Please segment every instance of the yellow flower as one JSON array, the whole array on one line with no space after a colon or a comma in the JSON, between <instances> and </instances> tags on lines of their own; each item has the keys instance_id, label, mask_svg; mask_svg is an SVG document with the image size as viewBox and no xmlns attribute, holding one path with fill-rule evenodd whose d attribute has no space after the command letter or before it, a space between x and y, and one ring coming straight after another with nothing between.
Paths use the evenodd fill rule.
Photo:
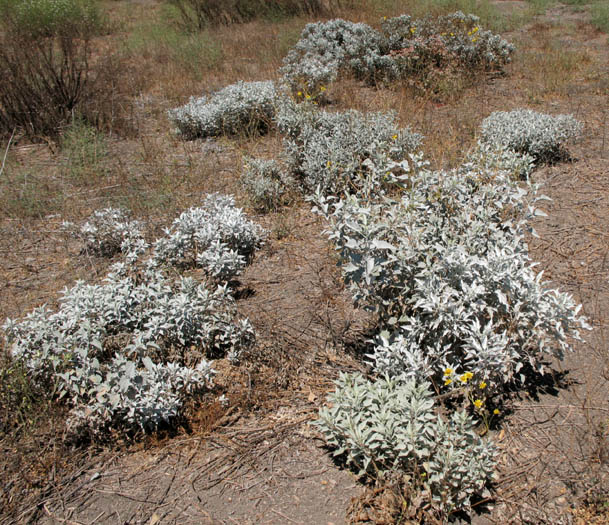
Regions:
<instances>
[{"instance_id":1,"label":"yellow flower","mask_svg":"<svg viewBox=\"0 0 609 525\"><path fill-rule=\"evenodd\" d=\"M474 33L478 31L479 29L478 27L474 27L472 31L472 33Z\"/></svg>"},{"instance_id":2,"label":"yellow flower","mask_svg":"<svg viewBox=\"0 0 609 525\"><path fill-rule=\"evenodd\" d=\"M298 91L297 96L300 97L302 96L302 92L300 91Z\"/></svg>"},{"instance_id":3,"label":"yellow flower","mask_svg":"<svg viewBox=\"0 0 609 525\"><path fill-rule=\"evenodd\" d=\"M331 161L327 161L327 167L329 168L331 165Z\"/></svg>"},{"instance_id":4,"label":"yellow flower","mask_svg":"<svg viewBox=\"0 0 609 525\"><path fill-rule=\"evenodd\" d=\"M397 140L398 136L397 134L394 134L392 137L393 140Z\"/></svg>"},{"instance_id":5,"label":"yellow flower","mask_svg":"<svg viewBox=\"0 0 609 525\"><path fill-rule=\"evenodd\" d=\"M416 31L416 27L412 27L411 29L410 27L410 31L413 35Z\"/></svg>"},{"instance_id":6,"label":"yellow flower","mask_svg":"<svg viewBox=\"0 0 609 525\"><path fill-rule=\"evenodd\" d=\"M444 371L444 376L447 376L452 374L453 373L453 369L451 368L446 368Z\"/></svg>"},{"instance_id":7,"label":"yellow flower","mask_svg":"<svg viewBox=\"0 0 609 525\"><path fill-rule=\"evenodd\" d=\"M311 95L307 94L306 93L305 97L307 100L311 99Z\"/></svg>"},{"instance_id":8,"label":"yellow flower","mask_svg":"<svg viewBox=\"0 0 609 525\"><path fill-rule=\"evenodd\" d=\"M476 399L473 404L478 409L480 409L482 406L483 405L483 401L479 399Z\"/></svg>"},{"instance_id":9,"label":"yellow flower","mask_svg":"<svg viewBox=\"0 0 609 525\"><path fill-rule=\"evenodd\" d=\"M452 383L452 379L449 378L445 380L444 385L447 386L451 384Z\"/></svg>"},{"instance_id":10,"label":"yellow flower","mask_svg":"<svg viewBox=\"0 0 609 525\"><path fill-rule=\"evenodd\" d=\"M320 89L321 92L325 92L326 91L326 87L325 86L321 86Z\"/></svg>"},{"instance_id":11,"label":"yellow flower","mask_svg":"<svg viewBox=\"0 0 609 525\"><path fill-rule=\"evenodd\" d=\"M451 31L450 36L453 37L454 35L453 31L452 33Z\"/></svg>"},{"instance_id":12,"label":"yellow flower","mask_svg":"<svg viewBox=\"0 0 609 525\"><path fill-rule=\"evenodd\" d=\"M472 41L474 44L478 39L477 38L473 38Z\"/></svg>"},{"instance_id":13,"label":"yellow flower","mask_svg":"<svg viewBox=\"0 0 609 525\"><path fill-rule=\"evenodd\" d=\"M462 383L466 383L473 377L473 373L469 372L465 372L464 374L459 377L461 378L459 378Z\"/></svg>"},{"instance_id":14,"label":"yellow flower","mask_svg":"<svg viewBox=\"0 0 609 525\"><path fill-rule=\"evenodd\" d=\"M499 409L495 408L493 412L494 415L499 415L500 413Z\"/></svg>"},{"instance_id":15,"label":"yellow flower","mask_svg":"<svg viewBox=\"0 0 609 525\"><path fill-rule=\"evenodd\" d=\"M479 388L482 390L486 388L487 387L487 383L485 381L481 381L479 385Z\"/></svg>"},{"instance_id":16,"label":"yellow flower","mask_svg":"<svg viewBox=\"0 0 609 525\"><path fill-rule=\"evenodd\" d=\"M385 16L384 15L383 20L387 20L387 17Z\"/></svg>"},{"instance_id":17,"label":"yellow flower","mask_svg":"<svg viewBox=\"0 0 609 525\"><path fill-rule=\"evenodd\" d=\"M426 472L422 472L424 473L421 473L421 477L426 477Z\"/></svg>"}]
</instances>

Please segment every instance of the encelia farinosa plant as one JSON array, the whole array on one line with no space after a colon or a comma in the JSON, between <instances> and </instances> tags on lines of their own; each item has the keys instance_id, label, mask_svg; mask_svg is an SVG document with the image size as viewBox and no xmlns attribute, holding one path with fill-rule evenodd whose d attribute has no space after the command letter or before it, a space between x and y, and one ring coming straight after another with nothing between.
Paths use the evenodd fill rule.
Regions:
<instances>
[{"instance_id":1,"label":"encelia farinosa plant","mask_svg":"<svg viewBox=\"0 0 609 525\"><path fill-rule=\"evenodd\" d=\"M407 488L401 496L413 517L419 507L445 523L457 511L469 510L473 496L482 496L494 470L494 447L476 432L477 420L460 410L437 415L432 393L447 389L456 399L463 398L483 420L487 430L492 412L484 404L491 392L510 382L526 382L526 369L542 374L548 357L560 358L587 325L571 297L546 285L529 258L524 233L534 232L527 224L532 217L543 214L535 205L544 198L527 178L534 159L506 148L480 144L456 171L431 171L417 154L385 166L403 189L399 199L371 194L328 196L318 191L314 197L317 210L329 220L329 237L336 244L344 277L357 304L377 314L380 328L369 356L377 380L368 380L358 374L342 374L316 424L330 446L359 472L380 480L400 479Z\"/></svg>"},{"instance_id":2,"label":"encelia farinosa plant","mask_svg":"<svg viewBox=\"0 0 609 525\"><path fill-rule=\"evenodd\" d=\"M176 127L179 135L188 140L223 135L266 133L271 126L278 102L278 93L272 81L254 82L246 82L240 81L235 84L230 85L211 95L198 98L191 97L190 101L183 106L169 111L169 118Z\"/></svg>"},{"instance_id":3,"label":"encelia farinosa plant","mask_svg":"<svg viewBox=\"0 0 609 525\"><path fill-rule=\"evenodd\" d=\"M488 144L505 147L520 153L525 153L531 155L538 161L555 161L565 156L564 142L580 137L583 125L571 115L561 115L553 116L541 113L528 109L518 109L510 112L495 112L485 119L481 126L481 141Z\"/></svg>"},{"instance_id":4,"label":"encelia farinosa plant","mask_svg":"<svg viewBox=\"0 0 609 525\"><path fill-rule=\"evenodd\" d=\"M414 20L408 14L384 20L381 27L387 43L388 52L378 67L390 78L400 78L420 72L427 68L446 68L468 70L499 70L511 60L511 56L515 49L513 45L481 26L479 17L459 11L451 14L437 17L428 17Z\"/></svg>"},{"instance_id":5,"label":"encelia farinosa plant","mask_svg":"<svg viewBox=\"0 0 609 525\"><path fill-rule=\"evenodd\" d=\"M407 15L383 20L380 32L363 23L355 23L339 19L309 24L304 29L299 40L285 58L283 66L280 70L284 81L294 92L301 91L315 96L338 77L343 72L372 83L380 81L402 79L427 73L431 69L458 71L485 70L499 70L510 61L514 46L499 36L481 27L479 17L459 12L434 18L413 19Z\"/></svg>"},{"instance_id":6,"label":"encelia farinosa plant","mask_svg":"<svg viewBox=\"0 0 609 525\"><path fill-rule=\"evenodd\" d=\"M344 71L364 71L382 54L383 38L379 32L364 23L355 23L340 19L336 19L324 22L309 23L303 30L299 40L284 59L280 72L284 80L295 94L298 90L311 94L318 94L321 89L337 79L339 74Z\"/></svg>"},{"instance_id":7,"label":"encelia farinosa plant","mask_svg":"<svg viewBox=\"0 0 609 525\"><path fill-rule=\"evenodd\" d=\"M103 435L109 428L154 430L160 423L169 422L178 416L185 397L189 394L209 387L213 377L212 365L203 357L231 353L236 355L253 340L253 331L247 320L236 321L233 299L225 286L210 291L191 279L184 279L174 282L158 271L149 271L143 276L125 275L121 264L110 274L104 284L91 285L80 282L63 293L58 310L54 312L45 307L38 308L20 321L7 320L3 327L13 357L26 365L33 381L47 385L51 393L67 399L73 411L68 424L73 432Z\"/></svg>"},{"instance_id":8,"label":"encelia farinosa plant","mask_svg":"<svg viewBox=\"0 0 609 525\"><path fill-rule=\"evenodd\" d=\"M231 198L214 194L208 197L203 208L177 220L169 238L154 244L153 258L140 262L148 246L140 237L136 243L130 242L123 261L115 264L102 284L78 283L64 292L55 311L45 306L36 309L21 320L7 320L3 327L12 358L22 363L35 383L47 388L50 396L66 399L71 409L67 427L76 434L102 438L110 431L155 430L160 424L173 422L181 413L184 402L188 396L208 390L215 374L209 359L225 356L233 363L237 363L242 352L254 342L255 334L248 320L238 318L234 299L228 285L216 283L239 272L245 263L245 254L250 255L257 246L262 230L242 216ZM196 242L205 245L196 257L217 280L211 279L209 288L191 278L175 277L175 269L167 273L163 269L175 261L190 260ZM122 228L106 230L86 227L86 239L96 247L109 236L114 249L122 235ZM117 210L103 210L97 218L103 222L125 219Z\"/></svg>"},{"instance_id":9,"label":"encelia farinosa plant","mask_svg":"<svg viewBox=\"0 0 609 525\"><path fill-rule=\"evenodd\" d=\"M324 194L358 193L367 188L371 191L382 192L390 178L385 167L394 160L400 159L417 149L421 143L423 137L407 128L400 129L396 122L394 113L362 113L355 110L333 113L319 110L316 105L305 102L298 104L289 101L282 104L277 115L277 127L284 136L284 158L290 172L306 193L312 193L318 189Z\"/></svg>"},{"instance_id":10,"label":"encelia farinosa plant","mask_svg":"<svg viewBox=\"0 0 609 525\"><path fill-rule=\"evenodd\" d=\"M87 252L98 256L111 257L120 252L127 253L137 245L145 246L142 230L142 225L140 221L131 220L127 210L115 208L106 208L101 210L97 210L79 227L67 221L62 224L63 229L83 242L83 250Z\"/></svg>"},{"instance_id":11,"label":"encelia farinosa plant","mask_svg":"<svg viewBox=\"0 0 609 525\"><path fill-rule=\"evenodd\" d=\"M166 236L157 240L153 245L153 253L152 262L156 265L168 265L185 267L194 266L204 268L210 277L223 281L228 280L240 273L255 250L263 241L265 233L263 229L244 215L241 209L236 207L233 196L210 194L204 201L202 207L194 207L182 213L165 232Z\"/></svg>"},{"instance_id":12,"label":"encelia farinosa plant","mask_svg":"<svg viewBox=\"0 0 609 525\"><path fill-rule=\"evenodd\" d=\"M330 407L321 409L316 424L329 445L335 449L334 455L345 455L347 463L362 473L378 479L392 472L399 472L406 475L412 497L423 494L439 518L445 518L455 511L468 508L474 495L483 493L486 483L493 477L495 451L492 444L481 439L475 431L475 421L464 412L455 412L449 417L445 418L435 413L431 387L429 383L383 377L375 381L367 380L359 374L342 374L336 384L336 391L328 396Z\"/></svg>"},{"instance_id":13,"label":"encelia farinosa plant","mask_svg":"<svg viewBox=\"0 0 609 525\"><path fill-rule=\"evenodd\" d=\"M545 359L550 356L561 358L570 348L570 338L579 338L579 329L587 326L571 296L549 287L535 271L524 239L528 219L542 212L533 206L541 197L532 183L526 192L508 173L463 167L452 172L430 171L421 166L413 155L411 161L398 164L411 175L400 200L379 203L351 196L338 200L317 195L317 207L330 221L330 238L337 244L344 276L356 302L377 314L381 324L377 345L370 357L377 373L431 380L441 385L445 369L471 373L490 384L500 385L516 379L523 380L525 366L543 374Z\"/></svg>"},{"instance_id":14,"label":"encelia farinosa plant","mask_svg":"<svg viewBox=\"0 0 609 525\"><path fill-rule=\"evenodd\" d=\"M294 183L277 161L273 160L258 159L246 157L244 160L244 165L240 180L242 186L248 195L252 206L259 211L265 212L274 211L280 207Z\"/></svg>"}]
</instances>

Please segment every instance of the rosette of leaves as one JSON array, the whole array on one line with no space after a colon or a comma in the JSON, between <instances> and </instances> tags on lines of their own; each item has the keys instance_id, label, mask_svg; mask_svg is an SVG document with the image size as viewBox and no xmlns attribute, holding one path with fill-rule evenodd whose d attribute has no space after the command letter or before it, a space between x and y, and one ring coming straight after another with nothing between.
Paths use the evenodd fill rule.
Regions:
<instances>
[{"instance_id":1,"label":"rosette of leaves","mask_svg":"<svg viewBox=\"0 0 609 525\"><path fill-rule=\"evenodd\" d=\"M246 217L241 209L236 207L233 197L216 194L207 196L201 207L192 208L182 213L165 232L166 236L153 243L153 262L163 265L196 266L204 268L209 275L220 280L228 280L241 272L257 247L261 246L264 236L264 229Z\"/></svg>"},{"instance_id":2,"label":"rosette of leaves","mask_svg":"<svg viewBox=\"0 0 609 525\"><path fill-rule=\"evenodd\" d=\"M579 330L587 326L572 298L548 286L534 270L524 239L528 218L542 213L533 206L540 198L536 187L530 184L528 193L505 173L458 170L451 172L437 172L412 168L408 187L399 201L370 202L352 195L339 201L317 195L317 209L330 220L330 237L337 245L345 280L358 304L378 314L382 332L371 359L377 371L393 375L404 374L420 378L411 367L421 367L430 378L440 382L445 367L470 371L480 378L499 384L523 378L522 370L526 365L544 373L544 360L549 354L561 358L570 348L570 338L580 338Z\"/></svg>"},{"instance_id":3,"label":"rosette of leaves","mask_svg":"<svg viewBox=\"0 0 609 525\"><path fill-rule=\"evenodd\" d=\"M177 128L178 133L187 140L224 135L266 133L272 124L279 96L273 81L251 82L239 81L220 90L208 97L192 98L184 106L168 111L169 119Z\"/></svg>"},{"instance_id":4,"label":"rosette of leaves","mask_svg":"<svg viewBox=\"0 0 609 525\"><path fill-rule=\"evenodd\" d=\"M286 82L294 92L301 90L310 93L319 93L321 86L326 86L335 80L341 72L354 72L363 76L371 76L370 68L383 53L383 38L381 34L366 24L350 22L342 19L336 19L326 22L309 23L303 30L299 40L284 59L280 72Z\"/></svg>"},{"instance_id":5,"label":"rosette of leaves","mask_svg":"<svg viewBox=\"0 0 609 525\"><path fill-rule=\"evenodd\" d=\"M581 136L582 124L571 115L561 115L553 116L541 113L528 109L518 109L510 112L494 112L481 123L481 142L495 146L501 146L517 152L531 155L538 161L555 161L565 156L564 143Z\"/></svg>"},{"instance_id":6,"label":"rosette of leaves","mask_svg":"<svg viewBox=\"0 0 609 525\"><path fill-rule=\"evenodd\" d=\"M434 403L429 382L418 383L413 380L382 378L375 381L367 380L359 374L342 374L336 384L336 391L328 396L329 407L321 409L316 424L336 456L345 455L347 463L359 471L360 475L367 474L377 478L396 472L408 476L413 492L427 494L428 502L441 518L445 519L453 512L469 508L472 496L483 493L485 485L493 476L495 450L492 443L482 440L474 430L474 421L464 412L456 412L446 420L434 412Z\"/></svg>"},{"instance_id":7,"label":"rosette of leaves","mask_svg":"<svg viewBox=\"0 0 609 525\"><path fill-rule=\"evenodd\" d=\"M318 189L324 194L340 194L346 191L356 193L368 184L371 175L378 175L373 182L379 192L383 191L387 170L383 169L391 161L403 158L409 153L414 152L421 144L422 136L406 128L401 129L396 125L394 113L362 113L355 110L333 113L317 110L315 106L305 103L297 105L287 103L282 106L277 119L278 128L284 135L284 157L290 171L306 192L311 193Z\"/></svg>"}]
</instances>

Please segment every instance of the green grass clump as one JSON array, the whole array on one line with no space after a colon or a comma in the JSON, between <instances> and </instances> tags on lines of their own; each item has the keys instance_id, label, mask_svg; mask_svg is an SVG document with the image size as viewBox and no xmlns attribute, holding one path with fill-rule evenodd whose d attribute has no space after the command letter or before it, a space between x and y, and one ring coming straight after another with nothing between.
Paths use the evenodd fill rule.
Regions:
<instances>
[{"instance_id":1,"label":"green grass clump","mask_svg":"<svg viewBox=\"0 0 609 525\"><path fill-rule=\"evenodd\" d=\"M600 2L592 6L591 11L591 24L601 31L605 33L609 33L609 4L602 2Z\"/></svg>"},{"instance_id":2,"label":"green grass clump","mask_svg":"<svg viewBox=\"0 0 609 525\"><path fill-rule=\"evenodd\" d=\"M40 167L24 167L10 158L4 163L4 168L0 176L0 218L22 219L41 218L61 210L65 197L62 189L58 181L46 175Z\"/></svg>"},{"instance_id":3,"label":"green grass clump","mask_svg":"<svg viewBox=\"0 0 609 525\"><path fill-rule=\"evenodd\" d=\"M220 67L224 59L224 54L221 44L212 38L207 30L203 30L195 34L181 31L173 25L169 22L157 21L137 26L127 40L125 44L128 52L134 56L141 54L153 58L156 63L169 64L184 73L197 80L201 80L206 71Z\"/></svg>"},{"instance_id":4,"label":"green grass clump","mask_svg":"<svg viewBox=\"0 0 609 525\"><path fill-rule=\"evenodd\" d=\"M64 168L66 173L72 178L80 182L85 182L94 180L104 173L103 161L107 156L107 149L104 135L94 127L80 120L76 120L64 131L61 141L61 149L64 156Z\"/></svg>"}]
</instances>

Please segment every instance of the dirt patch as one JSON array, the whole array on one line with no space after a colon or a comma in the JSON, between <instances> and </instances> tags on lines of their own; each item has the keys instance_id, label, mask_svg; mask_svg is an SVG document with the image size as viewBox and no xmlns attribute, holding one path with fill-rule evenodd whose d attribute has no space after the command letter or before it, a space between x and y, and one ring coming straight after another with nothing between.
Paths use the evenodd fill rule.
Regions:
<instances>
[{"instance_id":1,"label":"dirt patch","mask_svg":"<svg viewBox=\"0 0 609 525\"><path fill-rule=\"evenodd\" d=\"M276 430L281 428L285 415L256 433L265 435L257 446L245 451L233 464L226 464L224 455L231 456L255 430L248 427L242 431L237 427L226 433L209 440L195 439L179 440L160 450L146 451L114 459L87 471L75 482L69 497L46 505L42 523L64 523L68 520L83 523L112 523L273 524L298 523L345 524L345 514L351 499L362 491L352 474L336 467L322 448L308 437L306 427L298 426L292 435L276 439ZM225 464L223 468L213 468L220 464Z\"/></svg>"}]
</instances>

